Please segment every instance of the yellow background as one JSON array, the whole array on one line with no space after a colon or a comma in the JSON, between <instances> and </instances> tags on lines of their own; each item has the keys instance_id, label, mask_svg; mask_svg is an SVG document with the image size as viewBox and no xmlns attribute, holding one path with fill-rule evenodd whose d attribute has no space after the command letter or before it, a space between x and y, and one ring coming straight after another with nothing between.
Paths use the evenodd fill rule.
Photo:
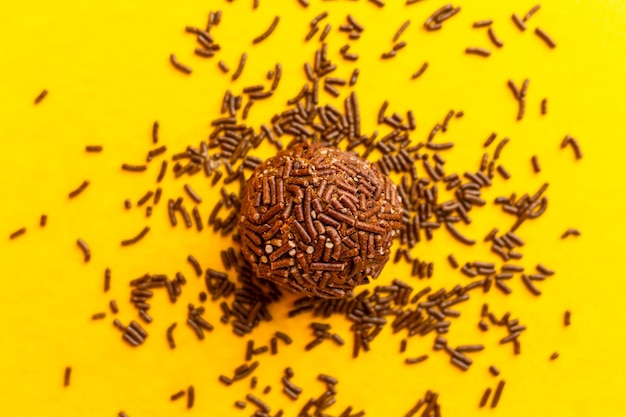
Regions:
<instances>
[{"instance_id":1,"label":"yellow background","mask_svg":"<svg viewBox=\"0 0 626 417\"><path fill-rule=\"evenodd\" d=\"M305 81L302 64L311 59L318 42L303 43L311 19L324 9L330 12L329 58L340 64L336 76L348 77L356 65L362 70L356 89L360 99L364 133L373 130L377 109L388 98L391 111L415 110L419 127L413 138L421 141L450 108L465 111L465 118L452 121L447 137L457 145L445 155L449 172L477 168L484 140L493 130L512 139L501 159L514 177L507 182L497 179L484 198L534 191L549 181L549 211L538 220L526 222L519 233L527 243L521 263L531 269L539 261L559 272L541 285L542 297L532 298L517 279L511 295L474 293L447 336L452 344L485 343L486 351L470 355L476 362L466 374L449 365L446 353L431 352L432 337L410 339L406 355L397 354L400 339L386 328L368 352L351 361L351 342L341 348L327 342L305 355L302 347L311 339L307 318L285 319L288 303L271 307L275 320L258 328L251 337L260 345L266 343L277 328L290 333L296 342L275 356L260 356L258 396L290 416L324 387L314 379L320 371L339 377L337 415L349 404L371 416L403 416L429 388L439 392L444 416L622 415L625 365L623 358L623 244L622 165L626 149L623 128L626 57L626 12L623 1L549 1L530 21L524 34L511 23L511 13L524 14L535 2L462 1L462 11L435 33L426 32L421 24L442 2L424 1L411 6L392 0L382 10L367 2L312 2L312 7L303 10L296 1L260 0L259 10L251 10L251 1L111 1L103 2L0 1L0 146L0 282L0 416L113 416L123 409L132 417L251 415L252 406L241 412L232 406L248 392L248 380L227 388L217 382L218 374L228 374L243 362L245 343L219 322L218 304L207 304L207 316L217 328L200 343L184 323L187 301L195 302L204 283L194 278L185 257L192 253L204 267L222 268L217 253L229 243L206 232L169 227L163 200L148 220L141 209L123 210L124 198L134 202L153 186L161 158L142 175L120 171L121 163L141 163L151 146L151 122L159 119L161 143L168 145L169 155L206 138L224 91L262 82L277 61L283 65L283 80L274 98L254 105L249 123L265 122ZM123 343L108 319L92 323L91 314L108 310L109 299L117 299L124 323L136 316L128 301L128 281L147 272L173 274L180 269L190 280L177 304L171 306L162 293L156 293L147 343L135 350ZM461 261L495 259L484 243L467 250L443 232L412 250L416 256L436 263L435 275L428 283L435 288L468 281L444 261L450 251ZM503 329L479 334L476 325L484 300L499 316L509 311L530 329L521 336L523 354L515 358L510 347L497 345ZM214 59L194 57L195 38L183 32L185 25L205 26L209 10L223 9L223 22L212 32L223 48ZM503 231L512 220L490 205L472 212L473 223L462 231L480 240L495 224ZM350 11L367 29L350 50L362 56L356 64L341 61L338 51L348 37L336 29ZM483 389L497 385L486 369L493 363L508 382L498 409L477 409ZM516 103L504 82L510 78L518 83L530 77L527 116L515 123ZM306 389L296 405L280 393L280 378L286 365L295 369L294 382ZM413 22L402 37L409 45L392 60L380 61L398 27L408 18ZM217 195L200 174L188 181L205 198L199 209L206 218ZM243 50L249 53L243 76L234 84L216 68L221 58L234 70ZM471 29L471 22L490 17L505 46L499 51L490 44L484 29ZM187 412L184 399L171 403L168 396L192 383L196 388L196 406ZM400 277L418 288L426 284L408 276L407 268L390 264L378 283ZM575 162L571 149L559 150L560 141L568 132L580 141L585 159ZM277 13L283 18L273 36L254 48L250 40L264 31ZM165 199L182 195L185 181L169 177L163 183ZM146 224L153 229L140 244L122 249L119 242L136 234ZM168 62L170 52L195 69L189 77L174 70ZM532 33L537 25L547 30L559 45L552 51ZM167 325L177 320L177 350L169 350L164 337ZM488 59L463 54L467 46L486 46L494 52ZM74 241L81 237L91 246L92 261L86 265ZM70 202L66 195L87 178L92 182L84 194ZM419 365L404 366L404 357L427 353L431 359ZM332 328L349 340L348 321L335 317ZM560 234L569 227L579 227L583 236L560 241ZM102 293L104 268L112 268L112 291ZM61 385L66 365L74 367L70 388ZM431 65L419 80L408 80L425 60ZM543 171L533 175L529 159L538 154ZM84 145L103 144L102 154L85 154ZM561 319L566 308L572 310L572 326L564 329ZM7 235L25 225L27 235L10 242ZM549 115L539 116L541 98L549 97ZM38 107L32 102L43 87L50 92ZM40 214L49 214L48 227L38 228ZM562 355L553 363L547 359L554 350ZM268 383L274 389L266 397L260 392Z\"/></svg>"}]
</instances>

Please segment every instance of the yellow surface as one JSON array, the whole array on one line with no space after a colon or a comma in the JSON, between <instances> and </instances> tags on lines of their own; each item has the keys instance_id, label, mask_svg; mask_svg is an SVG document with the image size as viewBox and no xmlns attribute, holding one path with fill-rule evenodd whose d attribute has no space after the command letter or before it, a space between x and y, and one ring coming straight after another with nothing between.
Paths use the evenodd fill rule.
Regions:
<instances>
[{"instance_id":1,"label":"yellow surface","mask_svg":"<svg viewBox=\"0 0 626 417\"><path fill-rule=\"evenodd\" d=\"M430 1L409 6L390 0L382 11L368 2L319 2L304 10L296 1L261 0L259 10L251 10L251 1L113 1L101 2L0 1L2 52L0 56L0 174L3 198L0 207L0 332L0 416L113 416L124 409L131 417L193 415L216 416L253 414L251 405L243 413L232 406L248 392L248 381L226 388L217 382L218 374L228 374L243 361L245 343L219 322L219 306L207 303L207 315L217 328L201 343L184 324L188 302L196 302L203 281L195 279L185 257L193 253L203 266L221 268L217 253L229 243L205 232L169 227L163 202L146 221L143 209L123 210L124 198L135 201L153 186L161 157L143 175L120 171L121 162L140 163L151 146L151 123L161 121L161 141L171 154L206 138L224 91L264 81L265 74L277 61L283 64L283 80L274 98L253 107L249 123L265 122L305 82L302 64L311 59L318 42L303 43L311 18L327 9L335 31L329 36L330 58L341 66L335 75L347 77L356 65L362 70L358 85L364 132L373 131L375 114L383 100L390 99L390 111L415 110L419 127L413 138L421 141L450 108L464 110L465 118L453 121L447 137L457 146L445 154L448 170L477 169L482 143L492 130L512 138L501 159L514 176L508 183L498 179L484 194L488 200L514 191L531 193L548 180L549 212L522 227L524 265L530 268L540 261L559 272L540 286L544 294L535 300L516 280L512 296L474 294L447 336L452 344L485 343L486 351L471 355L476 362L466 374L449 365L446 354L431 352L432 337L412 338L406 355L397 354L400 337L385 329L367 354L351 361L351 348L326 343L305 355L302 347L311 339L306 318L286 320L287 305L273 306L274 322L262 325L251 337L259 344L267 343L276 329L286 330L297 341L274 356L260 356L258 396L292 417L308 398L321 394L323 387L314 378L321 371L340 378L338 401L331 414L338 414L349 404L371 416L402 416L428 388L439 392L444 416L621 415L625 384L622 340L624 279L621 266L624 226L620 169L626 149L623 133L626 21L623 1L546 1L522 34L510 21L511 12L524 14L535 2L462 1L463 10L436 33L427 33L420 23L441 4ZM91 314L107 310L109 299L118 299L124 323L135 317L128 300L128 281L147 272L173 274L180 269L190 280L176 306L157 293L148 343L135 350L122 343L110 320L91 322ZM468 282L444 261L450 251L461 261L495 259L484 243L467 250L441 231L432 242L420 244L412 253L437 265L429 285L436 287ZM481 335L476 328L480 307L487 300L498 315L509 311L530 329L522 337L523 355L514 357L509 346L499 346L502 328ZM184 25L204 26L209 10L223 9L223 23L212 32L223 48L213 60L194 57L195 38L183 32ZM350 11L367 29L350 50L361 56L357 64L342 62L337 52L348 37L336 29ZM474 222L462 231L480 240L494 224L505 230L511 219L490 205L472 212ZM482 390L498 382L486 370L493 363L508 382L498 409L477 409ZM518 82L531 78L526 119L515 123L516 104L504 83L510 78ZM299 402L293 403L280 393L280 378L286 365L295 369L294 382L306 389ZM402 37L409 44L394 60L380 61L380 54L391 49L393 33L408 18L413 22ZM199 207L205 219L217 195L201 175L188 180L205 199ZM234 84L216 68L220 58L234 69L243 50L249 53L243 77ZM492 17L495 29L506 46L495 51L483 30L471 29L472 21ZM172 404L168 396L192 383L196 388L196 406L187 412L184 399ZM575 162L571 149L559 150L560 141L568 132L580 141L585 159ZM399 277L418 287L427 284L408 277L407 267L389 266L378 283ZM254 48L250 41L265 30L276 14L283 16L275 34ZM165 199L182 195L185 181L169 178L163 182ZM120 240L134 236L146 223L153 229L140 244L122 249ZM190 77L174 70L167 61L171 52L195 69ZM176 320L178 349L169 351L164 337L167 325ZM539 25L553 36L559 46L551 51L532 32ZM488 59L463 54L466 46L486 46L494 51ZM90 244L93 259L86 265L75 243L80 237ZM92 183L81 197L69 202L66 195L87 178ZM349 340L348 321L335 317L332 328ZM583 236L560 241L559 235L570 226L581 229ZM103 270L112 268L112 291L102 293ZM427 363L404 366L404 356L430 355ZM74 369L70 388L62 386L63 370L69 364ZM419 80L408 81L424 60L431 66ZM543 171L533 175L529 158L538 154ZM103 144L103 154L85 154L84 145ZM10 242L7 235L25 225L27 235ZM38 107L32 101L44 87L51 93ZM573 310L571 328L561 326L565 309ZM541 98L549 98L549 115L539 116ZM41 229L37 222L42 213L49 214L48 227ZM553 363L547 359L554 350L562 355ZM260 392L268 383L274 389L266 397Z\"/></svg>"}]
</instances>

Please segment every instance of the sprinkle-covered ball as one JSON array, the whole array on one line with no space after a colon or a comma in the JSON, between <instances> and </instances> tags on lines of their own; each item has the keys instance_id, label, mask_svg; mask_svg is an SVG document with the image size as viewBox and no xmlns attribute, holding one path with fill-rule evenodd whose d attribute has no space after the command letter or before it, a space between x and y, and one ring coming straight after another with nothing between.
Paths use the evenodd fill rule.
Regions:
<instances>
[{"instance_id":1,"label":"sprinkle-covered ball","mask_svg":"<svg viewBox=\"0 0 626 417\"><path fill-rule=\"evenodd\" d=\"M267 279L295 293L331 298L340 298L356 286L377 278L389 258L390 248L394 235L401 225L402 213L400 198L392 181L375 167L355 154L319 145L303 144L280 153L259 165L246 185L239 223L243 255L259 278Z\"/></svg>"}]
</instances>

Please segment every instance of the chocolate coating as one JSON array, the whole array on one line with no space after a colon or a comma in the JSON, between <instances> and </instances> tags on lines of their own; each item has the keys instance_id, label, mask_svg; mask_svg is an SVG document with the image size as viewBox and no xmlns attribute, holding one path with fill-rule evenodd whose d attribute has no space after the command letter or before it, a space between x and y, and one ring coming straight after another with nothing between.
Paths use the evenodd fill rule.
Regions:
<instances>
[{"instance_id":1,"label":"chocolate coating","mask_svg":"<svg viewBox=\"0 0 626 417\"><path fill-rule=\"evenodd\" d=\"M246 185L239 223L243 255L259 278L267 279L293 292L327 298L340 298L356 286L377 278L389 257L392 240L401 226L402 214L400 199L392 182L374 166L354 154L331 147L303 144L279 153L258 166Z\"/></svg>"}]
</instances>

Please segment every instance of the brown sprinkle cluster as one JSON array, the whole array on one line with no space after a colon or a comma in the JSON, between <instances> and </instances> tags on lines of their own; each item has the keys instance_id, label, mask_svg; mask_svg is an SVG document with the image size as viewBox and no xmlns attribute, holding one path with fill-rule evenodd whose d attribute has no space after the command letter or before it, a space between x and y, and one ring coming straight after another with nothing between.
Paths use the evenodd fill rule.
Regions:
<instances>
[{"instance_id":1,"label":"brown sprinkle cluster","mask_svg":"<svg viewBox=\"0 0 626 417\"><path fill-rule=\"evenodd\" d=\"M239 336L249 335L264 321L272 321L269 306L282 298L281 288L306 294L295 302L288 316L312 315L308 323L314 336L304 347L306 352L324 343L351 346L353 357L367 351L386 325L395 333L404 333L399 352L404 353L412 337L434 336L432 351L447 355L452 365L466 372L473 364L471 353L486 349L482 344L450 346L444 336L461 313L453 307L470 299L471 291L513 293L507 282L518 278L533 296L542 295L538 285L555 273L539 263L533 272L507 262L523 258L524 241L515 233L525 221L538 218L547 210L546 183L535 193L497 197L494 203L515 219L511 227L501 232L495 227L484 239L503 263L475 261L459 262L452 253L447 261L470 282L450 288L415 287L398 279L354 293L354 287L377 277L388 258L393 238L400 244L393 262L404 261L412 265L411 277L432 278L435 263L411 256L410 249L442 228L463 245L477 245L477 240L465 234L464 226L471 224L470 210L488 204L481 193L496 180L512 176L499 161L509 138L501 138L492 155L485 153L477 170L462 173L448 172L444 155L455 144L442 138L464 112L451 110L425 136L424 141L415 142L416 120L412 111L396 110L385 100L376 119L382 133L362 134L356 93L348 94L342 110L321 102L321 94L339 97L358 81L359 69L354 69L349 80L332 75L339 67L329 59L326 38L333 26L326 24L318 40L322 43L311 62L303 65L308 81L288 103L286 109L258 128L244 124L255 102L271 98L281 82L282 68L279 62L265 77L271 83L245 86L240 93L227 90L222 99L221 116L213 120L209 140L187 148L160 163L157 184L170 172L175 178L203 173L212 186L220 186L221 199L202 217L202 195L186 183L183 196L168 199L166 208L173 228L180 222L200 233L206 228L232 238L235 245L220 253L225 272L203 267L191 254L186 261L198 277L204 278L206 289L199 294L200 302L218 302L222 313L219 320ZM176 303L187 280L179 271L172 279L164 274L147 274L131 281L130 301L146 328L154 320L148 313L154 290L164 288L171 302ZM294 342L286 333L277 331L265 345L248 339L245 360L230 376L222 375L218 379L227 386L252 375L259 365L259 355L275 355ZM502 327L508 332L498 343L512 345L514 354L521 354L520 338L526 328L508 312L499 318L484 304L478 325L481 331ZM306 401L298 416L326 415L336 400L338 380L322 373L318 379L326 385L323 393ZM221 22L222 12L211 12L206 28L187 27L185 31L196 36L196 55L209 59L222 49L209 31ZM187 305L186 327L203 341L213 329L204 306ZM146 342L149 332L134 319L126 326L116 318L112 321L126 343L136 348ZM441 416L438 394L429 390L406 415ZM461 9L448 3L431 14L424 24L426 31L437 31ZM304 391L294 380L294 371L287 366L281 379L282 393L292 400L300 400ZM269 416L272 408L257 396L250 394L234 404L236 408L255 407L255 416ZM163 189L148 190L136 201L148 218L161 199ZM517 120L524 118L529 79L519 86L509 80L508 84L518 105ZM340 314L352 323L348 341L320 320ZM122 170L138 174L146 172L152 159L168 154L163 144L148 151L145 165L122 164ZM347 34L348 42L357 41L366 28L350 14L338 30ZM500 380L496 387L486 388L478 406L497 407L506 381ZM399 39L410 24L407 19L395 33L391 50L383 54L382 59L392 58L407 45ZM251 153L264 141L282 152L265 162ZM474 23L473 28L487 27L488 38L498 49L505 43L495 35L491 18ZM186 395L188 409L195 405L195 387L191 385L171 396L172 402ZM523 16L512 14L513 23L524 32L528 21L540 8L538 4ZM571 148L576 159L583 158L579 141L567 134L559 146ZM329 15L325 11L311 21L307 42L321 30L319 23ZM266 40L277 27L281 18L277 16L253 44ZM176 321L168 326L164 341L175 350ZM342 60L354 62L359 58L346 43L339 51ZM247 54L243 52L230 80L237 80L246 66ZM550 49L557 43L540 27L533 31ZM137 243L151 230L147 225L135 237L122 241L123 247ZM189 75L192 69L170 54L170 63L178 70ZM416 365L429 359L428 353L404 358L406 365ZM482 47L469 47L465 53L488 57L492 52ZM70 199L77 197L91 184L87 179L68 195ZM92 253L84 240L76 240L87 263ZM159 143L159 121L153 122L151 143ZM347 407L340 417L359 417L366 414ZM111 288L111 270L105 269L104 292ZM63 385L69 386L72 367L65 368ZM425 61L411 79L419 78L429 66ZM561 237L580 236L579 230L571 227ZM87 145L85 152L102 152L102 145ZM542 172L536 155L531 159L535 174ZM108 305L114 316L121 309L113 299ZM563 313L563 326L571 325L571 311ZM488 148L498 137L494 131L483 145ZM25 226L9 235L12 240L26 232ZM540 114L547 115L547 98L541 101ZM439 188L443 188L453 196L444 202ZM394 185L386 175L399 174L400 180ZM249 389L255 389L259 378L251 376ZM108 316L102 311L91 316L94 321ZM225 190L229 183L239 187L238 193ZM495 378L501 373L494 365L488 369ZM40 103L48 93L44 89L34 102ZM227 73L231 69L221 60L219 67ZM370 0L377 7L385 6L381 0ZM46 226L47 215L41 216L40 226ZM127 199L124 205L129 210L133 204ZM556 351L549 358L554 361L559 355ZM193 206L187 209L184 195ZM282 409L272 414L281 417Z\"/></svg>"}]
</instances>

